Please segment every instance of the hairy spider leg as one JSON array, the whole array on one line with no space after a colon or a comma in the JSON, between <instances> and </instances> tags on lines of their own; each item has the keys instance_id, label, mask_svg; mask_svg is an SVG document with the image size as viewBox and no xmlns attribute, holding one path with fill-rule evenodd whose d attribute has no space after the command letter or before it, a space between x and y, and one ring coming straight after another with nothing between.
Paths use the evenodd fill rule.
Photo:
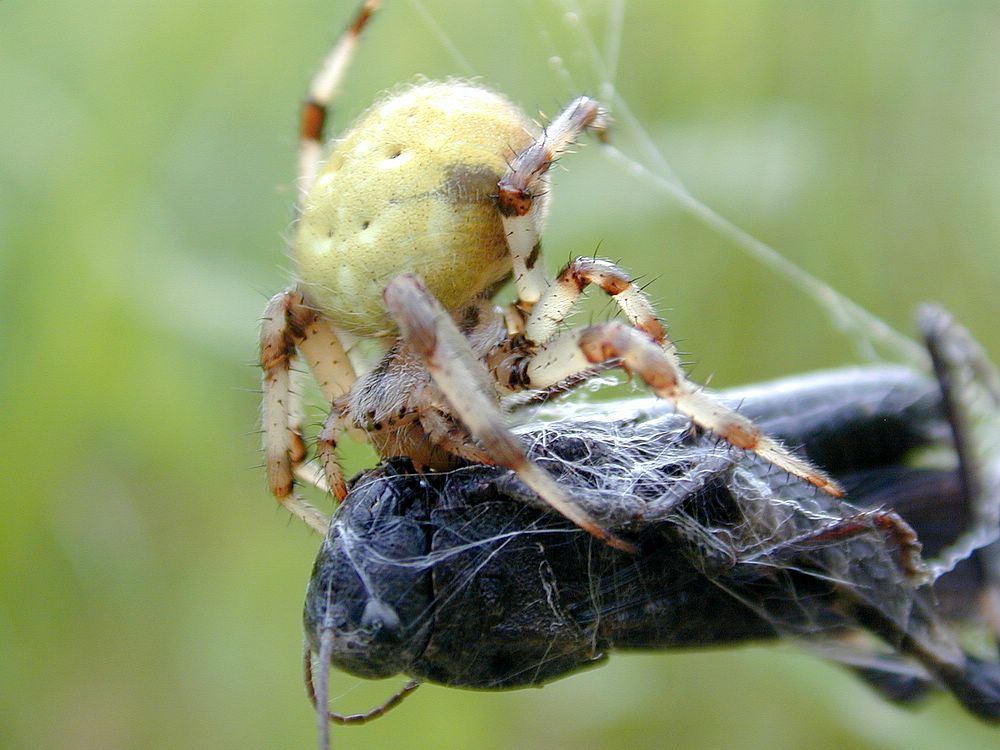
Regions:
<instances>
[{"instance_id":1,"label":"hairy spider leg","mask_svg":"<svg viewBox=\"0 0 1000 750\"><path fill-rule=\"evenodd\" d=\"M355 380L354 371L338 337L317 312L309 306L301 293L293 288L275 295L268 303L262 321L260 340L260 360L263 371L263 445L270 487L278 502L318 531L325 533L329 522L325 516L294 493L294 476L305 460L306 452L300 426L301 396L291 387L292 365L297 353L301 354L329 403L347 391Z\"/></svg>"},{"instance_id":2,"label":"hairy spider leg","mask_svg":"<svg viewBox=\"0 0 1000 750\"><path fill-rule=\"evenodd\" d=\"M546 342L537 353L529 356L526 379L517 372L496 371L501 382L510 381L525 388L547 388L573 379L581 373L619 360L627 369L637 371L659 396L670 399L698 425L711 430L739 448L751 449L766 460L838 497L844 491L830 478L765 435L746 418L716 402L687 380L676 354L644 294L631 294L618 302L640 329L651 319L663 331L653 334L667 345L661 349L645 332L619 324L607 324L553 337L558 325L572 307L582 287L574 293L570 284L578 284L571 271L559 279L553 291L546 291L544 272L538 261L541 255L540 234L545 208L544 179L551 165L583 130L592 129L606 139L607 115L595 100L580 96L552 122L539 139L518 155L499 184L498 203L512 256L515 282L519 296L518 309L530 311L545 298L541 311L532 312L523 330L528 340ZM509 358L500 366L526 366L515 358ZM593 280L612 281L594 268ZM517 331L508 314L508 329ZM625 289L637 291L633 284Z\"/></svg>"},{"instance_id":3,"label":"hairy spider leg","mask_svg":"<svg viewBox=\"0 0 1000 750\"><path fill-rule=\"evenodd\" d=\"M524 447L508 427L495 399L490 399L478 385L489 378L484 365L476 359L468 343L447 312L416 276L405 275L396 278L387 286L384 295L387 308L399 327L403 341L422 358L435 383L447 399L455 414L472 436L480 443L492 462L512 470L552 508L592 535L610 545L623 550L634 551L634 547L613 535L568 498L553 477L529 458Z\"/></svg>"},{"instance_id":4,"label":"hairy spider leg","mask_svg":"<svg viewBox=\"0 0 1000 750\"><path fill-rule=\"evenodd\" d=\"M546 182L545 176L551 166L572 144L584 130L593 130L603 139L607 126L607 115L595 99L579 96L543 131L541 136L514 158L507 172L499 181L497 201L512 258L513 276L518 295L517 308L529 312L542 296L548 284L542 259L540 237L547 207Z\"/></svg>"},{"instance_id":5,"label":"hairy spider leg","mask_svg":"<svg viewBox=\"0 0 1000 750\"><path fill-rule=\"evenodd\" d=\"M292 385L292 364L298 350L316 379L328 403L349 390L357 378L340 337L308 303L302 292L293 287L274 296L265 308L260 337L260 360L263 371L263 444L270 488L279 503L321 533L325 533L329 521L323 514L294 493L294 480L297 475L326 489L304 463L306 455L300 424L301 398ZM380 4L378 0L365 0L351 23L336 42L312 80L301 113L298 169L299 211L322 161L322 150L327 111L354 55L361 33Z\"/></svg>"},{"instance_id":6,"label":"hairy spider leg","mask_svg":"<svg viewBox=\"0 0 1000 750\"><path fill-rule=\"evenodd\" d=\"M330 104L336 96L356 51L361 34L380 4L380 0L364 0L353 20L332 48L311 80L306 98L302 105L298 167L300 192L299 209L314 181L323 158L324 132Z\"/></svg>"},{"instance_id":7,"label":"hairy spider leg","mask_svg":"<svg viewBox=\"0 0 1000 750\"><path fill-rule=\"evenodd\" d=\"M642 332L617 321L612 321L566 332L544 344L524 364L510 359L504 365L521 368L525 388L547 388L574 377L582 372L613 363L618 364L628 371L638 373L658 396L671 401L698 426L711 431L736 447L752 451L767 461L837 497L844 495L843 489L832 479L807 461L792 454L778 442L766 435L748 419L719 402L688 380L676 355L671 349L661 347Z\"/></svg>"},{"instance_id":8,"label":"hairy spider leg","mask_svg":"<svg viewBox=\"0 0 1000 750\"><path fill-rule=\"evenodd\" d=\"M347 497L348 489L342 468L337 455L337 445L340 437L350 425L350 420L345 413L334 404L318 437L316 452L326 485L338 500L342 501Z\"/></svg>"}]
</instances>

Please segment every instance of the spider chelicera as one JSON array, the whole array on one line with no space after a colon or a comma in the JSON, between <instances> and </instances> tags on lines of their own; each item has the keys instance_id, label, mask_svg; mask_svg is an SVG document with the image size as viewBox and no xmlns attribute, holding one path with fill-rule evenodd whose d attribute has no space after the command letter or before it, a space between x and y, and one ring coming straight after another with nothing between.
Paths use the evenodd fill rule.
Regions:
<instances>
[{"instance_id":1,"label":"spider chelicera","mask_svg":"<svg viewBox=\"0 0 1000 750\"><path fill-rule=\"evenodd\" d=\"M373 106L324 156L323 135L326 112L378 2L367 0L313 78L302 116L299 168L301 192L293 250L299 281L271 299L264 314L261 336L264 447L271 490L281 504L323 533L329 520L295 493L295 477L317 484L343 500L348 490L335 450L345 430L358 427L383 457L407 456L419 470L442 471L467 462L502 465L512 470L550 506L599 539L627 550L630 546L598 525L527 453L504 420L511 402L538 400L568 390L599 370L616 366L639 375L658 396L670 400L697 425L836 496L842 492L832 480L686 378L675 349L646 294L613 262L589 257L572 260L552 281L546 277L539 241L548 205L547 170L585 130L604 137L608 116L597 101L580 96L542 130L504 97L469 81L422 82L391 93ZM307 362L331 410L317 441L318 472L307 464L297 394L290 381L296 356ZM567 329L562 325L586 287L593 283L613 298L626 319ZM380 341L383 353L377 364L365 370L354 344L360 339ZM501 310L490 297L512 275L518 300Z\"/></svg>"}]
</instances>

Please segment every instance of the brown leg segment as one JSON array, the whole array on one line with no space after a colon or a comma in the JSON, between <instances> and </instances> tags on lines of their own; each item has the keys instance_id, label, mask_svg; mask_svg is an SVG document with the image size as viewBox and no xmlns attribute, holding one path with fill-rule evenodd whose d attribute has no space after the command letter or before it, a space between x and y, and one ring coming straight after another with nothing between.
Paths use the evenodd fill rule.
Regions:
<instances>
[{"instance_id":1,"label":"brown leg segment","mask_svg":"<svg viewBox=\"0 0 1000 750\"><path fill-rule=\"evenodd\" d=\"M534 143L517 155L498 184L497 204L501 215L511 255L514 279L519 299L516 306L523 310L531 310L541 297L546 287L545 269L542 260L540 238L546 212L546 175L551 166L573 143L584 130L596 131L603 139L607 125L607 115L598 102L588 97L578 97L551 123Z\"/></svg>"},{"instance_id":2,"label":"brown leg segment","mask_svg":"<svg viewBox=\"0 0 1000 750\"><path fill-rule=\"evenodd\" d=\"M337 444L347 425L347 419L335 406L331 411L317 440L317 455L326 483L334 497L340 502L344 500L348 493L345 477L336 452Z\"/></svg>"},{"instance_id":3,"label":"brown leg segment","mask_svg":"<svg viewBox=\"0 0 1000 750\"><path fill-rule=\"evenodd\" d=\"M300 397L291 387L292 365L298 349L308 352L310 364L324 387L324 393L332 400L341 388L348 387L353 380L353 372L334 334L314 310L308 306L303 296L298 290L291 288L273 297L266 307L261 327L260 344L261 366L263 370L263 445L271 491L280 503L315 529L324 533L328 522L324 515L294 494L295 473L307 456L299 422L301 408Z\"/></svg>"},{"instance_id":4,"label":"brown leg segment","mask_svg":"<svg viewBox=\"0 0 1000 750\"><path fill-rule=\"evenodd\" d=\"M618 322L610 322L567 332L541 347L524 368L527 388L546 388L569 379L579 373L613 362L640 376L658 396L670 400L698 426L711 431L737 447L752 451L776 466L809 482L835 496L843 496L843 491L832 479L767 436L749 420L716 400L686 378L679 360L671 350L662 348L644 333Z\"/></svg>"},{"instance_id":5,"label":"brown leg segment","mask_svg":"<svg viewBox=\"0 0 1000 750\"><path fill-rule=\"evenodd\" d=\"M300 124L299 177L300 195L304 197L313 183L319 165L322 160L322 150L328 106L333 100L355 53L361 33L380 4L379 0L364 0L352 22L343 33L325 59L310 83L308 94L303 104Z\"/></svg>"}]
</instances>

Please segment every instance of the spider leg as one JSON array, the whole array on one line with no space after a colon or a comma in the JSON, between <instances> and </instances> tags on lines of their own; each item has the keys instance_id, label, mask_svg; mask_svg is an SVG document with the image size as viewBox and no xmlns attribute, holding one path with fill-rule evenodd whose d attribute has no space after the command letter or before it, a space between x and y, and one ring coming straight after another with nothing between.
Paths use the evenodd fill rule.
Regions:
<instances>
[{"instance_id":1,"label":"spider leg","mask_svg":"<svg viewBox=\"0 0 1000 750\"><path fill-rule=\"evenodd\" d=\"M670 400L698 426L710 430L736 447L752 451L776 466L838 497L844 493L837 483L807 461L792 454L778 442L766 435L748 419L719 402L686 378L679 360L672 350L663 348L642 332L619 322L612 321L566 332L545 344L525 362L510 360L503 366L519 369L523 374L520 380L525 388L545 388L562 382L580 373L615 361L628 371L638 373L658 396ZM498 373L498 378L506 382L505 373Z\"/></svg>"},{"instance_id":2,"label":"spider leg","mask_svg":"<svg viewBox=\"0 0 1000 750\"><path fill-rule=\"evenodd\" d=\"M351 23L335 44L310 82L307 96L303 104L300 121L300 141L298 167L300 194L300 205L312 184L322 160L322 149L328 106L335 97L356 50L361 33L380 4L380 0L364 0Z\"/></svg>"},{"instance_id":3,"label":"spider leg","mask_svg":"<svg viewBox=\"0 0 1000 750\"><path fill-rule=\"evenodd\" d=\"M450 453L469 462L490 465L494 463L493 458L479 446L469 442L467 433L462 424L449 416L436 409L429 409L420 414L419 420L429 439L436 445L440 446Z\"/></svg>"},{"instance_id":4,"label":"spider leg","mask_svg":"<svg viewBox=\"0 0 1000 750\"><path fill-rule=\"evenodd\" d=\"M354 373L337 336L307 302L299 290L291 288L272 297L265 310L260 335L260 359L263 372L263 443L270 487L278 502L318 531L324 534L328 523L324 515L294 494L294 478L303 465L306 454L300 423L301 399L292 386L292 364L298 352L302 354L329 402L348 390L354 380Z\"/></svg>"},{"instance_id":5,"label":"spider leg","mask_svg":"<svg viewBox=\"0 0 1000 750\"><path fill-rule=\"evenodd\" d=\"M558 275L554 284L548 287L528 319L524 333L529 340L539 343L545 343L554 337L559 326L565 321L587 286L591 284L597 285L613 299L633 326L646 333L657 343L668 341L665 328L648 297L624 270L610 261L596 258L581 257L569 262Z\"/></svg>"},{"instance_id":6,"label":"spider leg","mask_svg":"<svg viewBox=\"0 0 1000 750\"><path fill-rule=\"evenodd\" d=\"M337 444L340 437L348 427L349 421L345 414L334 405L317 440L317 454L322 472L324 483L339 501L343 501L348 493L345 477L336 452Z\"/></svg>"},{"instance_id":7,"label":"spider leg","mask_svg":"<svg viewBox=\"0 0 1000 750\"><path fill-rule=\"evenodd\" d=\"M494 386L485 367L474 355L467 341L447 312L415 276L403 275L392 280L383 292L387 308L400 328L402 340L422 358L435 383L448 401L455 414L495 463L515 471L522 481L555 510L597 538L616 548L633 551L633 547L610 533L567 497L554 478L529 458L525 449L508 427L497 405Z\"/></svg>"},{"instance_id":8,"label":"spider leg","mask_svg":"<svg viewBox=\"0 0 1000 750\"><path fill-rule=\"evenodd\" d=\"M315 466L313 463L305 462L296 466L294 470L296 479L300 481L315 487L324 493L331 492L330 486L324 473L322 468Z\"/></svg>"},{"instance_id":9,"label":"spider leg","mask_svg":"<svg viewBox=\"0 0 1000 750\"><path fill-rule=\"evenodd\" d=\"M515 157L506 174L499 180L497 201L512 258L513 273L519 299L518 306L528 311L541 297L547 285L544 266L541 262L541 246L540 235L547 210L546 175L550 167L572 144L584 130L593 130L603 137L607 126L607 115L596 100L586 97L578 97L548 126L540 137Z\"/></svg>"}]
</instances>

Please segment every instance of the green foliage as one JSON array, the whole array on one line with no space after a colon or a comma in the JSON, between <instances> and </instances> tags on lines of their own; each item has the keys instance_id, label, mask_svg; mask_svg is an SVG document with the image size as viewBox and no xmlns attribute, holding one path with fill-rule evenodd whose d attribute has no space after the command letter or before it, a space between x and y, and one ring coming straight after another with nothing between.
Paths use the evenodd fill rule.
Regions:
<instances>
[{"instance_id":1,"label":"green foliage","mask_svg":"<svg viewBox=\"0 0 1000 750\"><path fill-rule=\"evenodd\" d=\"M267 296L287 282L284 242L291 214L297 105L309 74L348 16L350 2L79 2L0 4L0 92L0 329L3 333L0 558L0 747L100 748L311 747L315 724L300 683L300 606L317 538L274 508L258 465L255 329ZM772 2L629 3L621 35L605 22L605 4L584 4L599 45L609 36L621 43L617 86L681 177L698 197L905 332L920 300L941 300L1000 357L995 305L1000 281L1000 7L987 3L824 3ZM718 654L617 656L604 668L534 691L497 695L424 688L392 716L365 728L334 729L335 747L412 747L995 747L999 736L941 697L914 714L887 706L839 670L785 650L746 649ZM547 242L550 264L597 250L644 274L700 380L726 385L856 360L857 350L807 297L588 147L563 162ZM529 109L552 113L574 93L601 94L587 52L561 22L561 3L426 4L472 70L450 57L409 0L388 0L368 36L334 122L340 128L396 80L475 72ZM335 678L338 710L366 709L399 686ZM548 64L557 50L575 80L567 87ZM352 472L372 459L360 448L347 459ZM644 153L626 133L620 145L635 156Z\"/></svg>"}]
</instances>

